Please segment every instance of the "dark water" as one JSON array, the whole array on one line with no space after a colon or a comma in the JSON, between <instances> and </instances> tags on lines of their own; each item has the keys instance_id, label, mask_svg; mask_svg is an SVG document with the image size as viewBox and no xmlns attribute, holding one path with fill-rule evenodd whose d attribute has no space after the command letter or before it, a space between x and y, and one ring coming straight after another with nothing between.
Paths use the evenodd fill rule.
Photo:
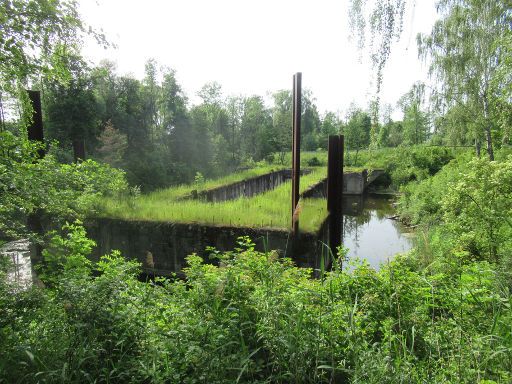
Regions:
<instances>
[{"instance_id":1,"label":"dark water","mask_svg":"<svg viewBox=\"0 0 512 384\"><path fill-rule=\"evenodd\" d=\"M385 262L398 253L404 253L413 247L412 232L395 220L388 219L396 213L393 204L394 200L393 196L383 195L367 195L365 196L345 196L343 202L343 245L350 250L348 254L349 259L359 258L367 260L372 267L378 268L380 263Z\"/></svg>"}]
</instances>

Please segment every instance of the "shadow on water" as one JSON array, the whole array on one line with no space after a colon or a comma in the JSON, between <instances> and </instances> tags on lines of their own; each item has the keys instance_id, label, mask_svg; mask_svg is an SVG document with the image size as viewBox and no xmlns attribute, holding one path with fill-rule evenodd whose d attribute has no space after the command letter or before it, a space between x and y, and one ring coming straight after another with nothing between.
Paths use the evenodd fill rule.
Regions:
<instances>
[{"instance_id":1,"label":"shadow on water","mask_svg":"<svg viewBox=\"0 0 512 384\"><path fill-rule=\"evenodd\" d=\"M403 253L411 249L413 244L411 231L395 220L388 219L396 213L393 206L394 196L386 195L365 195L361 196L343 196L343 226L342 240L344 247L349 249L348 256L349 260L357 258L367 260L372 267L377 268L384 262L398 253Z\"/></svg>"}]
</instances>

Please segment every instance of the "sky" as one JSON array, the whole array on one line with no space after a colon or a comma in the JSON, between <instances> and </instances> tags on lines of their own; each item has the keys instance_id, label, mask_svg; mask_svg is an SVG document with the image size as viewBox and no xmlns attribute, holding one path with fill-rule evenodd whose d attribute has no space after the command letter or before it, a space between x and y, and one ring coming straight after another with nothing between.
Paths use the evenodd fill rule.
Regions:
<instances>
[{"instance_id":1,"label":"sky","mask_svg":"<svg viewBox=\"0 0 512 384\"><path fill-rule=\"evenodd\" d=\"M115 49L104 49L91 42L86 43L83 53L94 65L104 58L116 62L119 74L129 74L142 80L144 74L144 63L152 57L160 64L174 69L178 80L192 104L199 103L197 93L206 82L216 81L221 84L224 95L260 95L268 98L270 93L282 89L291 89L293 74L301 71L303 88L308 88L313 92L319 112L333 111L343 115L352 103L366 108L375 90L371 85L374 72L365 53L358 51L356 41L349 39L348 0L138 0L80 0L80 10L85 21L97 30L103 30L108 40L116 45ZM405 14L403 38L393 46L392 54L385 70L381 98L382 102L395 105L401 95L407 92L415 81L427 79L427 66L417 58L416 33L429 33L436 16L434 0L409 0L409 4L416 3Z\"/></svg>"}]
</instances>

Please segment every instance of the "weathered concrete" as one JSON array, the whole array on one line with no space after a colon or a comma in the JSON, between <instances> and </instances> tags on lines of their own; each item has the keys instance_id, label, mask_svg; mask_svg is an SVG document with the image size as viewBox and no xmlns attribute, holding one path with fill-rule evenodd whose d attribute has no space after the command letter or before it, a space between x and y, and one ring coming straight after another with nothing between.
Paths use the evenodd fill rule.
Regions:
<instances>
[{"instance_id":1,"label":"weathered concrete","mask_svg":"<svg viewBox=\"0 0 512 384\"><path fill-rule=\"evenodd\" d=\"M385 174L385 170L374 170L368 173L367 169L360 172L344 172L343 179L343 195L359 195L363 194L371 183L373 183L376 179ZM327 194L327 179L323 179L318 183L305 190L300 196L304 198L326 198Z\"/></svg>"},{"instance_id":2,"label":"weathered concrete","mask_svg":"<svg viewBox=\"0 0 512 384\"><path fill-rule=\"evenodd\" d=\"M262 175L247 179L234 183L202 191L192 191L191 195L184 198L186 199L203 199L209 202L219 202L236 199L242 197L251 197L275 188L292 177L292 172L288 169L275 171ZM301 170L301 175L307 174L311 172L309 169Z\"/></svg>"},{"instance_id":3,"label":"weathered concrete","mask_svg":"<svg viewBox=\"0 0 512 384\"><path fill-rule=\"evenodd\" d=\"M356 195L363 194L367 184L367 174L368 174L367 170L364 170L360 172L348 172L344 173L343 194L350 195Z\"/></svg>"},{"instance_id":4,"label":"weathered concrete","mask_svg":"<svg viewBox=\"0 0 512 384\"><path fill-rule=\"evenodd\" d=\"M282 256L292 257L298 266L317 268L319 264L318 257L321 253L320 244L314 234L304 233L293 239L288 231L272 229L261 229L207 226L195 224L161 223L156 222L126 221L114 219L96 219L85 222L89 237L96 241L97 245L92 256L94 262L102 255L108 254L113 250L119 250L124 257L135 259L143 263L144 272L151 274L168 275L173 272L180 272L186 265L185 257L195 252L204 257L206 261L215 263L217 261L208 259L208 254L205 250L209 245L221 251L230 251L237 247L236 239L241 236L249 236L256 244L256 249L261 251L270 250L279 250Z\"/></svg>"},{"instance_id":5,"label":"weathered concrete","mask_svg":"<svg viewBox=\"0 0 512 384\"><path fill-rule=\"evenodd\" d=\"M302 192L301 197L302 198L326 198L327 196L327 178L325 178L316 184L311 186L307 189Z\"/></svg>"},{"instance_id":6,"label":"weathered concrete","mask_svg":"<svg viewBox=\"0 0 512 384\"><path fill-rule=\"evenodd\" d=\"M280 170L263 175L248 179L239 182L209 190L199 192L197 195L199 199L204 199L210 202L219 202L236 199L240 197L250 197L275 188L286 180L291 171L286 170Z\"/></svg>"},{"instance_id":7,"label":"weathered concrete","mask_svg":"<svg viewBox=\"0 0 512 384\"><path fill-rule=\"evenodd\" d=\"M279 250L281 256L291 257L298 266L318 269L321 257L327 254L324 244L328 235L327 220L317 234L301 233L294 238L289 231L270 228L247 228L212 226L192 224L133 221L127 221L116 219L93 219L85 223L89 235L98 245L92 255L93 260L98 260L101 255L107 254L114 250L119 250L124 257L135 259L142 262L145 274L168 275L174 272L180 272L186 265L186 257L194 252L203 256L207 262L217 262L209 259L205 248L212 246L221 251L230 251L237 247L236 239L241 236L249 236L256 244L256 249L261 251L270 250ZM222 201L237 198L241 196L252 196L273 188L291 177L291 170L281 170L240 182L207 191L198 195L210 201ZM368 182L367 171L358 172L348 172L344 174L344 183L343 194L350 200L343 199L343 213L350 214L362 205L358 204L366 187L374 180ZM325 179L302 193L301 197L325 198L327 190L327 183ZM358 201L350 199L350 195Z\"/></svg>"},{"instance_id":8,"label":"weathered concrete","mask_svg":"<svg viewBox=\"0 0 512 384\"><path fill-rule=\"evenodd\" d=\"M372 183L377 179L382 176L386 174L386 171L385 171L381 169L375 169L370 172L367 177L366 185L370 185Z\"/></svg>"}]
</instances>

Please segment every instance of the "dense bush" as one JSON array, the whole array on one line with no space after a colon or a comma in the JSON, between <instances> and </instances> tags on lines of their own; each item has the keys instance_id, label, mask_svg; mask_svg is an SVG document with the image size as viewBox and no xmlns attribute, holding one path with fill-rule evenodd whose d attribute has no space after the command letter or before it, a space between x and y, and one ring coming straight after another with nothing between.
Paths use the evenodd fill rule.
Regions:
<instances>
[{"instance_id":1,"label":"dense bush","mask_svg":"<svg viewBox=\"0 0 512 384\"><path fill-rule=\"evenodd\" d=\"M116 196L127 191L127 184L123 172L107 165L88 160L77 164L59 164L53 156L48 155L39 161L38 156L39 146L24 139L7 132L0 132L0 234L15 236L26 231L25 225L27 216L36 212L47 215L54 221L65 218L72 218L81 217L92 210L97 197L102 196Z\"/></svg>"},{"instance_id":2,"label":"dense bush","mask_svg":"<svg viewBox=\"0 0 512 384\"><path fill-rule=\"evenodd\" d=\"M450 185L459 181L468 170L468 166L471 161L471 157L467 155L460 155L458 158L453 160L434 176L420 181L410 182L402 187L399 205L401 215L404 220L411 224L415 225L420 223L428 225L432 225L440 223L443 215L442 206L443 199L447 193L450 193Z\"/></svg>"},{"instance_id":3,"label":"dense bush","mask_svg":"<svg viewBox=\"0 0 512 384\"><path fill-rule=\"evenodd\" d=\"M204 264L199 256L190 256L185 280L145 283L137 281L137 265L112 253L93 266L81 255L61 259L62 268L51 267L46 273L58 275L54 287L15 293L2 283L0 315L0 382L59 382L66 383L101 382L204 383L261 382L296 383L321 382L387 383L408 382L509 382L512 378L512 313L509 294L491 264L485 261L466 263L456 257L437 260L428 271L418 271L413 259L398 258L377 272L365 264L357 266L350 272L336 270L322 275L320 279L310 279L312 270L296 268L288 259L279 259L275 253L257 253L248 239L241 239L236 251L220 254L220 267ZM62 252L72 253L77 244L83 244L83 234L78 226L69 226L67 238L55 240Z\"/></svg>"},{"instance_id":4,"label":"dense bush","mask_svg":"<svg viewBox=\"0 0 512 384\"><path fill-rule=\"evenodd\" d=\"M189 256L185 279L138 281L139 266L115 252L92 264L87 257L93 245L79 223L65 225L60 235L54 234L43 255L45 259L40 275L46 287L21 290L6 281L3 261L0 270L0 383L73 383L94 382L209 383L291 383L345 382L360 383L507 383L512 381L512 308L510 303L512 251L512 158L498 155L499 161L491 162L460 154L440 171L436 168L450 157L440 152L429 158L421 147L419 153L397 154L393 161L402 161L418 174L425 171L425 179L409 183L403 190L400 211L410 222L417 223L417 247L407 255L397 257L377 271L362 263L341 271L316 271L317 279L311 278L313 271L295 267L290 260L281 258L274 252L258 253L248 238L240 238L238 247L232 252L213 252L219 259L219 266L208 265L197 255ZM398 169L398 164L390 164L390 169Z\"/></svg>"},{"instance_id":5,"label":"dense bush","mask_svg":"<svg viewBox=\"0 0 512 384\"><path fill-rule=\"evenodd\" d=\"M508 262L511 258L512 240L512 155L502 161L489 161L485 159L476 159L468 160L466 156L460 156L432 178L416 183L412 183L403 188L403 194L400 201L400 210L404 218L411 223L429 226L435 226L437 231L442 233L444 246L452 243L451 248L467 253L470 258L500 262Z\"/></svg>"},{"instance_id":6,"label":"dense bush","mask_svg":"<svg viewBox=\"0 0 512 384\"><path fill-rule=\"evenodd\" d=\"M391 148L376 150L368 150L359 152L356 163L356 157L352 154L345 154L345 166L358 166L373 169L379 168L386 170L391 177L393 186L397 188L412 181L426 179L435 174L446 164L455 157L455 150L445 147L438 147L418 145L418 146Z\"/></svg>"}]
</instances>

